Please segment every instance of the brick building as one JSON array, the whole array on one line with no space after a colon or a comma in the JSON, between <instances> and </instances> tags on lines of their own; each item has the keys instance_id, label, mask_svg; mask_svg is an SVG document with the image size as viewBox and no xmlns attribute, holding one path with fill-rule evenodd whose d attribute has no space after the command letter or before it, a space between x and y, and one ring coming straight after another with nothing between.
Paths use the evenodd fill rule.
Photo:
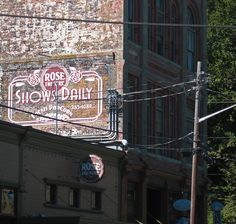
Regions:
<instances>
[{"instance_id":1,"label":"brick building","mask_svg":"<svg viewBox=\"0 0 236 224\"><path fill-rule=\"evenodd\" d=\"M194 25L206 23L206 2L202 0L149 0L145 1L137 0L122 1L118 0L79 0L62 0L46 1L20 0L14 3L0 2L2 11L1 18L0 86L1 118L19 125L28 126L59 135L80 138L102 143L114 149L123 148L127 151L127 158L122 172L120 221L125 221L151 224L160 221L166 223L176 223L179 218L189 216L188 212L178 212L172 207L175 201L182 198L189 199L190 193L191 159L192 139L194 104L194 94L193 87L197 60L202 61L205 69L206 53L205 29ZM200 160L197 197L198 211L197 223L206 223L206 175L204 163ZM206 114L204 98L201 103L201 115ZM121 139L127 139L128 146L122 147ZM205 136L206 126L201 127L202 136Z\"/></svg>"},{"instance_id":2,"label":"brick building","mask_svg":"<svg viewBox=\"0 0 236 224\"><path fill-rule=\"evenodd\" d=\"M141 220L141 222L150 224L159 222L166 223L178 223L182 217L189 217L188 212L179 212L172 206L177 199L190 199L192 140L194 109L194 92L192 88L195 77L197 61L202 61L203 65L202 69L204 72L206 59L206 29L194 25L206 23L206 1L196 0L186 0L182 1L174 0L150 0L146 1L134 0L125 2L125 21L130 22L125 25L124 32L125 36L124 47L125 62L124 71L125 94L124 107L124 138L128 140L130 148L129 161L126 174L128 181L128 205L127 214L128 220ZM204 162L200 160L197 187L197 223L206 223L206 204L207 180ZM206 99L201 97L201 117L206 113ZM201 130L201 141L205 142L206 126L202 125ZM141 202L145 204L145 209L140 207Z\"/></svg>"}]
</instances>

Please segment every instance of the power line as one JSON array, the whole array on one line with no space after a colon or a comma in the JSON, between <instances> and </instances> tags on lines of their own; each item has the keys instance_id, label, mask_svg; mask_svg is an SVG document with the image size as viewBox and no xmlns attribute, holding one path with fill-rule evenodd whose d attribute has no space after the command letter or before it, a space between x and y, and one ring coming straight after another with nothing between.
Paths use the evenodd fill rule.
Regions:
<instances>
[{"instance_id":1,"label":"power line","mask_svg":"<svg viewBox=\"0 0 236 224\"><path fill-rule=\"evenodd\" d=\"M181 137L177 138L176 138L173 140L158 144L146 145L141 145L139 146L146 147L153 147L162 146L174 143L175 142L181 141L182 140L193 134L193 132L191 132Z\"/></svg>"},{"instance_id":2,"label":"power line","mask_svg":"<svg viewBox=\"0 0 236 224\"><path fill-rule=\"evenodd\" d=\"M82 124L72 122L60 119L56 119L56 118L43 115L39 114L38 114L24 110L13 107L8 106L3 104L0 104L0 108L1 107L14 110L20 112L36 116L45 118L51 120L58 121L64 123L66 123L82 127L84 127L97 130L105 131L109 131L122 134L126 134L124 132L118 131L114 131L106 129L96 127L92 126L90 126ZM134 135L136 134L133 133L128 133Z\"/></svg>"},{"instance_id":3,"label":"power line","mask_svg":"<svg viewBox=\"0 0 236 224\"><path fill-rule=\"evenodd\" d=\"M0 103L0 107L11 109L16 111L32 115L45 118L51 120L53 120L70 124L82 127L90 128L92 129L104 131L109 131L106 129L100 128L98 127L90 126L82 124L72 122L60 119L56 119L56 118L43 115L34 113L32 112L27 111L12 107L1 104ZM155 146L162 146L170 144L174 142L179 141L184 139L190 135L192 134L192 132L182 137L176 139L176 138L163 137L151 136L144 136L147 137L155 137L155 139L169 139L170 141L163 143L152 145ZM119 133L123 134L127 134L125 132L109 130L111 132ZM137 134L133 133L127 133L130 134L134 135L132 136L137 136ZM145 146L144 144L143 146ZM172 139L174 140L171 140ZM147 146L148 148L148 145Z\"/></svg>"},{"instance_id":4,"label":"power line","mask_svg":"<svg viewBox=\"0 0 236 224\"><path fill-rule=\"evenodd\" d=\"M127 93L123 93L124 96L134 95L135 94L146 93L153 92L161 90L163 90L175 87L184 85L188 84L195 83L194 79L193 81L185 82L178 83L163 87L159 87L154 89L144 90L136 91Z\"/></svg>"},{"instance_id":5,"label":"power line","mask_svg":"<svg viewBox=\"0 0 236 224\"><path fill-rule=\"evenodd\" d=\"M143 22L132 22L126 21L124 22L120 21L102 20L86 19L66 18L60 17L62 18L56 17L48 17L44 16L22 15L13 14L5 13L0 13L0 17L6 17L21 18L28 19L47 20L62 21L71 22L90 23L104 24L123 25L138 25L157 26L176 27L190 27L209 28L215 28L232 29L236 29L236 26L234 25L229 25L221 24L223 25L195 24L185 24L167 23L163 23Z\"/></svg>"},{"instance_id":6,"label":"power line","mask_svg":"<svg viewBox=\"0 0 236 224\"><path fill-rule=\"evenodd\" d=\"M156 99L170 97L183 94L188 92L193 91L193 89L189 89L184 91L172 93L164 95L155 96L146 98L142 98L130 100L127 100L123 99L123 102L128 103L142 101L144 101ZM83 102L94 101L105 100L108 98L106 97L101 97L101 98L83 99L68 99L62 101L64 102ZM24 98L24 101L30 101L30 99L43 99L43 97L37 97L27 98L28 97ZM2 102L14 102L19 99L3 99ZM80 94L72 94L74 95L69 94L69 95L64 96L69 98L77 96L76 97L80 96ZM94 92L92 93L97 93L101 92L102 93L104 91L97 91L99 92ZM123 96L121 93L120 95L121 99ZM58 96L58 97L60 101L61 96ZM50 101L55 101L56 99L52 100ZM52 97L49 97L49 101L51 98ZM54 95L51 96L55 97Z\"/></svg>"},{"instance_id":7,"label":"power line","mask_svg":"<svg viewBox=\"0 0 236 224\"><path fill-rule=\"evenodd\" d=\"M151 97L138 99L128 100L124 100L122 101L126 103L135 102L146 101L156 99L158 99L170 97L183 94L184 93L188 92L193 90L194 89L189 89L191 90L183 91L171 94L161 96Z\"/></svg>"},{"instance_id":8,"label":"power line","mask_svg":"<svg viewBox=\"0 0 236 224\"><path fill-rule=\"evenodd\" d=\"M103 131L109 131L117 133L124 133L122 132L109 130L102 128L90 126L82 124L71 122L66 120L58 119L51 117L35 113L28 111L27 111L13 107L7 106L3 104L0 103L0 107L1 107L14 110L20 112L36 116L44 118L51 120L58 121L64 123L72 124L73 125L77 125L77 126L89 128Z\"/></svg>"},{"instance_id":9,"label":"power line","mask_svg":"<svg viewBox=\"0 0 236 224\"><path fill-rule=\"evenodd\" d=\"M236 101L212 101L208 102L208 104L235 104L236 102Z\"/></svg>"},{"instance_id":10,"label":"power line","mask_svg":"<svg viewBox=\"0 0 236 224\"><path fill-rule=\"evenodd\" d=\"M230 99L223 94L222 93L222 92L217 91L207 88L207 91L215 93L220 94L220 96L221 96L226 100L230 101L233 99Z\"/></svg>"},{"instance_id":11,"label":"power line","mask_svg":"<svg viewBox=\"0 0 236 224\"><path fill-rule=\"evenodd\" d=\"M211 137L207 136L208 139L229 139L233 137L218 136L216 137L209 136Z\"/></svg>"},{"instance_id":12,"label":"power line","mask_svg":"<svg viewBox=\"0 0 236 224\"><path fill-rule=\"evenodd\" d=\"M168 86L162 87L146 90L137 91L120 94L120 97L124 97L126 96L138 94L147 93L151 92L152 93L159 91L165 90L167 89L176 87L181 85L185 85L190 83L194 83L194 81L190 81L188 82L184 82L173 84ZM187 90L183 90L185 91L169 94L156 96L145 98L130 100L124 100L124 102L133 102L138 101L155 99L165 97L177 95L181 94L186 93L193 90L194 89L191 89ZM101 97L103 98L85 99L79 99L80 103L82 101L89 101L100 100L104 100L107 98L105 97ZM78 93L73 95L69 94L65 96L68 97L68 98L73 96L78 96L82 95ZM14 100L8 99L4 99L1 101L6 102L14 102ZM105 91L94 91L95 94L105 93ZM77 101L79 100L72 100L66 99L68 100L64 100L64 102ZM37 97L32 97L32 99L43 99L43 97ZM29 98L25 98L25 100L29 100ZM55 95L55 90L50 91L53 92L54 92ZM52 94L53 98L55 96ZM50 96L49 98L51 99Z\"/></svg>"}]
</instances>

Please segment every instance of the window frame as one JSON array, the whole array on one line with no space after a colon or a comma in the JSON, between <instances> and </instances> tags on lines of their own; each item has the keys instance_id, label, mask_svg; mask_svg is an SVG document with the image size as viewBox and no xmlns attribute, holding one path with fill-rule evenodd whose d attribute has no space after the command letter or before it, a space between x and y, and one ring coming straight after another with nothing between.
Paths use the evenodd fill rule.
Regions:
<instances>
[{"instance_id":1,"label":"window frame","mask_svg":"<svg viewBox=\"0 0 236 224\"><path fill-rule=\"evenodd\" d=\"M58 197L57 193L58 194L57 190L58 192L57 185L55 184L46 184L45 187L45 199L46 203L56 205L57 203L57 195Z\"/></svg>"},{"instance_id":2,"label":"window frame","mask_svg":"<svg viewBox=\"0 0 236 224\"><path fill-rule=\"evenodd\" d=\"M101 211L102 209L102 192L100 191L91 191L91 208L92 210Z\"/></svg>"},{"instance_id":3,"label":"window frame","mask_svg":"<svg viewBox=\"0 0 236 224\"><path fill-rule=\"evenodd\" d=\"M128 12L127 14L128 22L141 22L141 7L142 1L140 0L129 0L127 4ZM128 24L128 39L132 41L137 44L141 44L141 33L142 29L140 25L136 24Z\"/></svg>"},{"instance_id":4,"label":"window frame","mask_svg":"<svg viewBox=\"0 0 236 224\"><path fill-rule=\"evenodd\" d=\"M165 54L165 34L166 30L164 26L158 26L152 25L154 26L148 26L148 49L162 56L166 55ZM165 1L161 0L149 0L148 3L148 22L151 23L165 23L166 18L165 17Z\"/></svg>"},{"instance_id":5,"label":"window frame","mask_svg":"<svg viewBox=\"0 0 236 224\"><path fill-rule=\"evenodd\" d=\"M69 190L69 199L68 203L70 207L79 208L80 208L80 189L76 188L74 188L70 187Z\"/></svg>"},{"instance_id":6,"label":"window frame","mask_svg":"<svg viewBox=\"0 0 236 224\"><path fill-rule=\"evenodd\" d=\"M128 141L129 143L134 145L140 143L140 139L138 135L140 132L139 133L140 127L140 118L141 114L139 108L139 102L134 101L139 98L138 97L139 94L135 94L132 98L133 102L128 102L128 107L127 105L128 113ZM128 92L133 92L138 91L139 79L138 77L129 73L128 76L128 85L129 89Z\"/></svg>"},{"instance_id":7,"label":"window frame","mask_svg":"<svg viewBox=\"0 0 236 224\"><path fill-rule=\"evenodd\" d=\"M196 39L197 41L196 33L196 29L192 26L188 26L187 29L187 34L186 53L187 56L186 61L186 65L187 69L193 72L195 68L196 52ZM194 25L196 22L195 16L194 16L192 8L188 7L187 10L187 24L191 25L192 24Z\"/></svg>"},{"instance_id":8,"label":"window frame","mask_svg":"<svg viewBox=\"0 0 236 224\"><path fill-rule=\"evenodd\" d=\"M179 37L180 33L180 27L176 26L170 26L169 29L169 41L168 45L169 51L168 50L169 59L177 64L179 61L180 39ZM168 13L170 14L169 21L171 24L178 24L180 21L180 14L178 4L177 5L176 1L172 1L169 10L170 12Z\"/></svg>"}]
</instances>

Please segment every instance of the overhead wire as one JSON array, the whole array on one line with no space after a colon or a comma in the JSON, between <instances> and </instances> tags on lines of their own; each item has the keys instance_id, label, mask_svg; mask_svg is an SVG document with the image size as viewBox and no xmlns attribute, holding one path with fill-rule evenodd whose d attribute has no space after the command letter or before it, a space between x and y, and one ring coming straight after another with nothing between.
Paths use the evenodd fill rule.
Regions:
<instances>
[{"instance_id":1,"label":"overhead wire","mask_svg":"<svg viewBox=\"0 0 236 224\"><path fill-rule=\"evenodd\" d=\"M150 97L138 99L128 100L123 100L123 102L128 103L135 102L146 101L155 99L159 99L163 98L172 97L174 96L183 94L194 90L192 89L188 89L190 90L185 91L187 90L179 92L178 92L171 94L164 95L160 96Z\"/></svg>"},{"instance_id":2,"label":"overhead wire","mask_svg":"<svg viewBox=\"0 0 236 224\"><path fill-rule=\"evenodd\" d=\"M221 95L219 96L221 96L226 100L230 101L233 99L230 99L221 92L217 91L207 88L206 90L210 92L216 93Z\"/></svg>"},{"instance_id":3,"label":"overhead wire","mask_svg":"<svg viewBox=\"0 0 236 224\"><path fill-rule=\"evenodd\" d=\"M123 93L124 96L135 95L133 94L148 93L158 91L167 89L176 87L188 84L195 83L195 80L193 80L191 81L178 83L169 85L168 86L160 87L152 89L144 90L136 91L125 93Z\"/></svg>"},{"instance_id":4,"label":"overhead wire","mask_svg":"<svg viewBox=\"0 0 236 224\"><path fill-rule=\"evenodd\" d=\"M32 15L22 15L6 13L0 13L0 17L9 17L18 18L31 19L44 20L63 21L71 22L90 23L105 24L124 25L139 25L158 26L177 27L190 27L209 28L213 28L232 29L236 29L236 25L227 25L223 24L221 25L201 24L192 24L164 23L143 22L118 21L106 20L84 19L73 18L55 17L51 17Z\"/></svg>"},{"instance_id":5,"label":"overhead wire","mask_svg":"<svg viewBox=\"0 0 236 224\"><path fill-rule=\"evenodd\" d=\"M28 111L13 107L8 106L0 103L0 107L1 107L14 110L20 112L36 116L44 118L49 120L53 120L68 124L75 125L82 127L94 129L104 131L108 131L107 129L96 127L91 126L78 123L76 123L65 120L47 116L40 114L35 113ZM109 130L112 132L121 133L123 132Z\"/></svg>"},{"instance_id":6,"label":"overhead wire","mask_svg":"<svg viewBox=\"0 0 236 224\"><path fill-rule=\"evenodd\" d=\"M146 93L152 92L150 93L152 93L176 87L181 85L185 85L190 83L194 83L194 81L191 81L187 82L183 82L163 87L156 88L147 90L135 91L127 93L119 93L119 97L123 97L123 101L129 103L127 102L132 102L146 100L156 99L164 97L172 96L190 92L191 91L195 89L193 89L186 90L179 92L175 92L159 96L148 97L130 100L129 99L125 100L124 97L131 95ZM63 100L64 102L77 101L81 101L79 102L86 101L103 100L108 99L105 97L101 97L103 98L84 99L75 100L71 100L67 99L68 100ZM70 95L72 94L64 95L69 98L73 96L79 96L82 94L77 93L77 94ZM14 102L14 100L10 99L4 99L1 101L6 102ZM95 94L104 93L104 91L94 91ZM32 99L43 99L43 97L41 98L37 97L37 98L32 97ZM25 98L26 101L30 99L26 98ZM55 91L54 89L52 92ZM107 90L106 93L108 92ZM114 90L116 90L115 88ZM60 96L59 97L60 99Z\"/></svg>"},{"instance_id":7,"label":"overhead wire","mask_svg":"<svg viewBox=\"0 0 236 224\"><path fill-rule=\"evenodd\" d=\"M194 132L189 132L189 133L183 136L178 138L173 138L175 139L162 143L145 145L141 144L135 144L135 146L137 146L147 148L153 148L155 147L168 145L173 143L176 142L180 141L194 134L192 133Z\"/></svg>"},{"instance_id":8,"label":"overhead wire","mask_svg":"<svg viewBox=\"0 0 236 224\"><path fill-rule=\"evenodd\" d=\"M50 120L58 121L60 122L69 124L77 126L84 127L92 129L104 131L108 131L108 129L101 128L87 125L82 124L78 123L71 122L69 121L56 118L43 115L34 113L29 111L24 110L17 108L8 106L0 103L0 107L14 110L20 112L36 116L44 118ZM172 140L166 141L168 142L158 144L154 144L155 148L157 146L162 146L170 144L174 142L179 141L184 139L190 135L192 134L192 132L182 137L176 138L175 138ZM172 138L166 137L154 137L157 139L170 139ZM125 134L124 132L120 131L116 131L110 130L111 132L122 133L120 134ZM135 134L133 133L128 133L133 135ZM150 136L145 136L148 137L152 137ZM146 145L141 145L144 146Z\"/></svg>"}]
</instances>

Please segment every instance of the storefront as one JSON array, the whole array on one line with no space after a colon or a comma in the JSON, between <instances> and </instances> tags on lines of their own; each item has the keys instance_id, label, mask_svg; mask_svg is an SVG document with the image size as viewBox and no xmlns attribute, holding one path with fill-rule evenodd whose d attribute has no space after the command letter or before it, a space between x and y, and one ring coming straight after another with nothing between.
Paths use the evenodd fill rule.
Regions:
<instances>
[{"instance_id":1,"label":"storefront","mask_svg":"<svg viewBox=\"0 0 236 224\"><path fill-rule=\"evenodd\" d=\"M120 181L121 173L119 168L124 156L124 152L114 150L80 140L71 139L39 131L35 129L20 126L1 121L0 130L0 169L1 173L0 178L1 206L0 215L2 219L14 221L17 217L19 220L27 217L34 221L31 223L38 223L37 220L43 218L50 220L50 223L54 223L54 220L66 217L70 217L65 224L74 223L80 221L79 223L118 223L120 218L120 205L121 185Z\"/></svg>"}]
</instances>

